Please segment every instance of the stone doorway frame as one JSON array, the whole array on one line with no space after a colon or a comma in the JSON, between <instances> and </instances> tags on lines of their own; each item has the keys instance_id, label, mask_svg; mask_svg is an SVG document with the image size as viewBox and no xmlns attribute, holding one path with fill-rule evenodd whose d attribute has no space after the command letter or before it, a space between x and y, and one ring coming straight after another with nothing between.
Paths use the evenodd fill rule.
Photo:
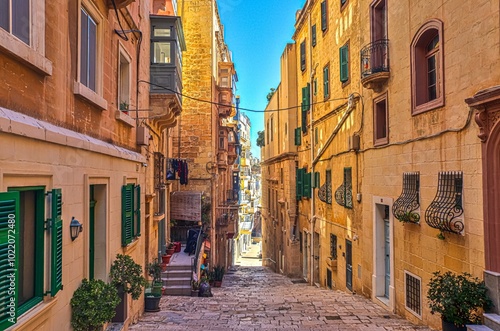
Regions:
<instances>
[{"instance_id":1,"label":"stone doorway frame","mask_svg":"<svg viewBox=\"0 0 500 331\"><path fill-rule=\"evenodd\" d=\"M479 128L479 134L478 136L482 143L483 200L485 261L485 280L486 284L489 289L489 294L494 303L493 311L498 314L500 303L500 257L498 253L500 250L500 241L498 241L500 234L500 195L498 188L500 188L500 150L500 84L486 89L481 90L472 97L464 100L470 107L476 109L475 120Z\"/></svg>"}]
</instances>

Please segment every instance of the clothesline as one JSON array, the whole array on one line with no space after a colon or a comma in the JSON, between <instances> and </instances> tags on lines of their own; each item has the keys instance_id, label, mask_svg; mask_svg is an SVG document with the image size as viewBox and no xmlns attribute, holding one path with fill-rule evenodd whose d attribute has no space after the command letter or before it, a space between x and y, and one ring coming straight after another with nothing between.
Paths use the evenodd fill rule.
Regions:
<instances>
[{"instance_id":1,"label":"clothesline","mask_svg":"<svg viewBox=\"0 0 500 331\"><path fill-rule=\"evenodd\" d=\"M189 171L188 166L188 162L184 159L169 159L171 158L167 159L167 165L166 180L176 180L176 176L178 176L180 181L181 186L182 185L187 185L188 183L188 175Z\"/></svg>"}]
</instances>

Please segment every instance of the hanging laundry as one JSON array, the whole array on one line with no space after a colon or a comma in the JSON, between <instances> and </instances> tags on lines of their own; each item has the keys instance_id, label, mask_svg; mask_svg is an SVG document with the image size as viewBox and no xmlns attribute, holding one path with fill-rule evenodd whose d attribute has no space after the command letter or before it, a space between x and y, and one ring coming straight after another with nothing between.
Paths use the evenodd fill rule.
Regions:
<instances>
[{"instance_id":1,"label":"hanging laundry","mask_svg":"<svg viewBox=\"0 0 500 331\"><path fill-rule=\"evenodd\" d=\"M170 159L169 158L167 167L168 169L166 175L166 179L169 180L174 180L176 179L174 167L174 162L175 160Z\"/></svg>"}]
</instances>

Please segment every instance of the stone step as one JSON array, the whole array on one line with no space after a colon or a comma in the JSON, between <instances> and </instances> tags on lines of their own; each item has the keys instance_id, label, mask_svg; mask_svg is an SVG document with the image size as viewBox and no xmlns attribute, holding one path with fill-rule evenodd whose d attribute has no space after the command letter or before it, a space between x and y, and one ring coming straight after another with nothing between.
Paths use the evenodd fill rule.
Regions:
<instances>
[{"instance_id":1,"label":"stone step","mask_svg":"<svg viewBox=\"0 0 500 331\"><path fill-rule=\"evenodd\" d=\"M193 273L189 270L190 271L178 270L167 270L166 272L162 272L162 278L169 278L167 279L174 278L191 278L192 274Z\"/></svg>"},{"instance_id":2,"label":"stone step","mask_svg":"<svg viewBox=\"0 0 500 331\"><path fill-rule=\"evenodd\" d=\"M168 296L191 296L191 287L190 285L186 286L181 285L178 285L174 286L168 286L165 291L165 295Z\"/></svg>"},{"instance_id":3,"label":"stone step","mask_svg":"<svg viewBox=\"0 0 500 331\"><path fill-rule=\"evenodd\" d=\"M162 281L163 285L168 287L178 285L191 286L191 279L189 276L188 278L184 277L179 277L181 278L162 278Z\"/></svg>"},{"instance_id":4,"label":"stone step","mask_svg":"<svg viewBox=\"0 0 500 331\"><path fill-rule=\"evenodd\" d=\"M490 331L493 330L484 325L467 325L467 331Z\"/></svg>"},{"instance_id":5,"label":"stone step","mask_svg":"<svg viewBox=\"0 0 500 331\"><path fill-rule=\"evenodd\" d=\"M192 266L190 265L179 265L170 263L170 264L167 265L167 270L187 270L191 271L192 270Z\"/></svg>"},{"instance_id":6,"label":"stone step","mask_svg":"<svg viewBox=\"0 0 500 331\"><path fill-rule=\"evenodd\" d=\"M500 331L500 315L493 313L485 313L484 316L484 324L491 329L495 331Z\"/></svg>"}]
</instances>

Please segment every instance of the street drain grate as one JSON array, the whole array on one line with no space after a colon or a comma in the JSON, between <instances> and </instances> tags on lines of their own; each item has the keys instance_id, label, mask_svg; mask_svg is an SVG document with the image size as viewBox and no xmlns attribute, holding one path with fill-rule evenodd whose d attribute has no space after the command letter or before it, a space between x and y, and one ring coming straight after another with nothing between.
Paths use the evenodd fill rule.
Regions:
<instances>
[{"instance_id":1,"label":"street drain grate","mask_svg":"<svg viewBox=\"0 0 500 331\"><path fill-rule=\"evenodd\" d=\"M342 318L339 316L325 316L326 320L339 320Z\"/></svg>"}]
</instances>

